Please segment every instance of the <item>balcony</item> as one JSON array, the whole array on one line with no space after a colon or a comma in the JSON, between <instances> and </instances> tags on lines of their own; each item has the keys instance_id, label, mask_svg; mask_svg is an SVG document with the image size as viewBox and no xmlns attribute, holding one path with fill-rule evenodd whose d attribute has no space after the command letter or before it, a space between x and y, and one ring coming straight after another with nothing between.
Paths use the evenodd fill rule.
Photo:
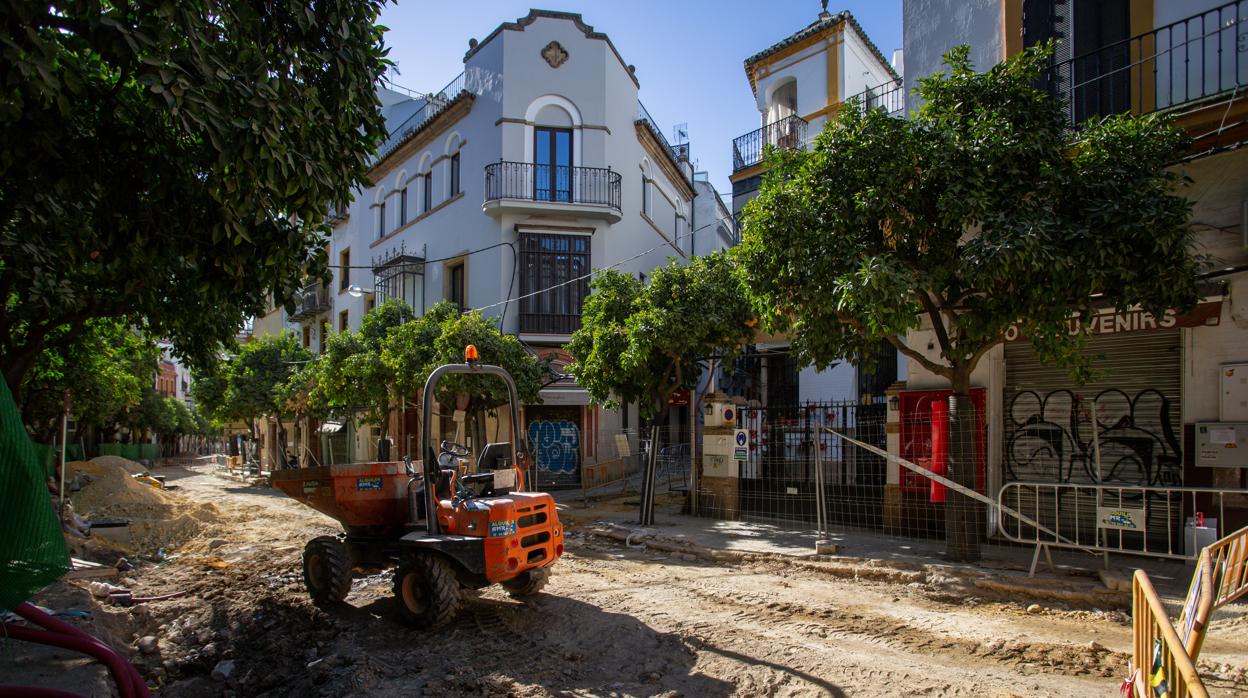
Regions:
<instances>
[{"instance_id":1,"label":"balcony","mask_svg":"<svg viewBox=\"0 0 1248 698\"><path fill-rule=\"evenodd\" d=\"M846 103L855 103L862 114L871 109L882 109L889 117L899 117L905 115L905 91L902 83L898 81L890 81L863 91L846 100Z\"/></svg>"},{"instance_id":2,"label":"balcony","mask_svg":"<svg viewBox=\"0 0 1248 698\"><path fill-rule=\"evenodd\" d=\"M290 315L290 320L298 322L314 318L318 315L329 311L332 307L329 292L325 285L318 282L304 286L294 313Z\"/></svg>"},{"instance_id":3,"label":"balcony","mask_svg":"<svg viewBox=\"0 0 1248 698\"><path fill-rule=\"evenodd\" d=\"M615 223L621 219L621 174L608 168L578 167L502 161L485 166L485 198L483 209L487 214L496 216L506 213L560 212L591 218L599 218Z\"/></svg>"},{"instance_id":4,"label":"balcony","mask_svg":"<svg viewBox=\"0 0 1248 698\"><path fill-rule=\"evenodd\" d=\"M734 173L759 164L764 158L768 146L783 149L800 149L806 144L807 122L800 117L794 115L779 120L733 140L733 169Z\"/></svg>"},{"instance_id":5,"label":"balcony","mask_svg":"<svg viewBox=\"0 0 1248 698\"><path fill-rule=\"evenodd\" d=\"M1244 50L1248 34L1248 0L1238 0L1053 65L1041 79L1041 86L1066 99L1071 124L1114 113L1144 114L1167 111L1180 115L1179 123L1199 137L1206 129L1221 131L1221 117L1248 86L1248 50Z\"/></svg>"}]
</instances>

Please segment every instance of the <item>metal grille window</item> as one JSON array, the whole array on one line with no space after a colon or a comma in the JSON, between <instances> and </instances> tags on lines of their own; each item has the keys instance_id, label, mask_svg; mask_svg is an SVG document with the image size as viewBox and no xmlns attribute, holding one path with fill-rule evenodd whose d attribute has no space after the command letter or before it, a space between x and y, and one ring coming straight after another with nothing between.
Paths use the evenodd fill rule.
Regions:
<instances>
[{"instance_id":1,"label":"metal grille window","mask_svg":"<svg viewBox=\"0 0 1248 698\"><path fill-rule=\"evenodd\" d=\"M549 334L569 334L580 327L582 303L589 292L589 278L584 278L590 271L590 236L537 233L522 233L520 237L521 257L521 332Z\"/></svg>"},{"instance_id":2,"label":"metal grille window","mask_svg":"<svg viewBox=\"0 0 1248 698\"><path fill-rule=\"evenodd\" d=\"M387 259L382 263L374 267L374 288L377 302L383 302L389 299L396 298L405 302L418 314L424 314L424 258L404 254L399 254Z\"/></svg>"}]
</instances>

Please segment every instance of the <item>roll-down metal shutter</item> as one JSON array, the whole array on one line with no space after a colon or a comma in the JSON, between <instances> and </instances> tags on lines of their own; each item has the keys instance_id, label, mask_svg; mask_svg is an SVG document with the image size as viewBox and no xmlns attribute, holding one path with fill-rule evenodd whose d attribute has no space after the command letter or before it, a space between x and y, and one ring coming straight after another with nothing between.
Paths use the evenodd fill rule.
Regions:
<instances>
[{"instance_id":1,"label":"roll-down metal shutter","mask_svg":"<svg viewBox=\"0 0 1248 698\"><path fill-rule=\"evenodd\" d=\"M1181 414L1182 330L1171 330L1095 336L1089 339L1085 352L1093 357L1094 376L1090 382L1077 386L1063 368L1041 364L1026 340L1007 343L1003 413L1003 482L1170 486L1182 485L1182 419ZM1095 516L1098 503L1095 490L1063 490L1063 496L1034 495L1035 489L1006 487L1003 502L1030 515L1038 515L1042 522L1091 544L1095 537ZM1172 512L1154 523L1161 524L1178 513Z\"/></svg>"},{"instance_id":2,"label":"roll-down metal shutter","mask_svg":"<svg viewBox=\"0 0 1248 698\"><path fill-rule=\"evenodd\" d=\"M1097 482L1091 414L1096 410L1101 453L1101 482L1179 485L1181 478L1181 329L1092 337L1087 346L1096 374L1088 384L1076 385L1063 368L1041 365L1027 341L1012 342L1005 346L1006 372L1004 403L1004 481Z\"/></svg>"}]
</instances>

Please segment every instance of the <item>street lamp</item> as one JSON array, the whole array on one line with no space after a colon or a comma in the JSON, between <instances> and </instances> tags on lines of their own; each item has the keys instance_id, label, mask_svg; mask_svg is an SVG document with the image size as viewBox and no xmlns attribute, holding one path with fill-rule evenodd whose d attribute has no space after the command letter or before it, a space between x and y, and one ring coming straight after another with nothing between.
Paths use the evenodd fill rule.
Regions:
<instances>
[{"instance_id":1,"label":"street lamp","mask_svg":"<svg viewBox=\"0 0 1248 698\"><path fill-rule=\"evenodd\" d=\"M347 293L354 298L359 298L367 294L373 293L373 291L364 289L358 285L352 284L347 289Z\"/></svg>"}]
</instances>

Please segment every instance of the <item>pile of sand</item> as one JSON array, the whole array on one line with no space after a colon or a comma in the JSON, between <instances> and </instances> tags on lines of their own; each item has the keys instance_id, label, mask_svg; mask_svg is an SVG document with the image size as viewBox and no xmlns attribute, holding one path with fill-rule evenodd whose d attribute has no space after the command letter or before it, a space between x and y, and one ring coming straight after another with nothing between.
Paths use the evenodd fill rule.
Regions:
<instances>
[{"instance_id":1,"label":"pile of sand","mask_svg":"<svg viewBox=\"0 0 1248 698\"><path fill-rule=\"evenodd\" d=\"M139 474L147 472L147 468L138 463L119 456L106 455L108 456L101 456L91 459L91 463L108 466L116 468L121 468L132 474Z\"/></svg>"},{"instance_id":2,"label":"pile of sand","mask_svg":"<svg viewBox=\"0 0 1248 698\"><path fill-rule=\"evenodd\" d=\"M220 522L220 515L215 506L191 502L173 493L163 491L134 479L132 474L146 471L138 464L120 457L109 456L88 460L67 463L69 471L91 475L95 480L83 483L80 491L68 494L75 512L86 520L120 519L129 520L130 542L113 546L132 553L152 554L160 548L173 549L198 535L205 525Z\"/></svg>"}]
</instances>

